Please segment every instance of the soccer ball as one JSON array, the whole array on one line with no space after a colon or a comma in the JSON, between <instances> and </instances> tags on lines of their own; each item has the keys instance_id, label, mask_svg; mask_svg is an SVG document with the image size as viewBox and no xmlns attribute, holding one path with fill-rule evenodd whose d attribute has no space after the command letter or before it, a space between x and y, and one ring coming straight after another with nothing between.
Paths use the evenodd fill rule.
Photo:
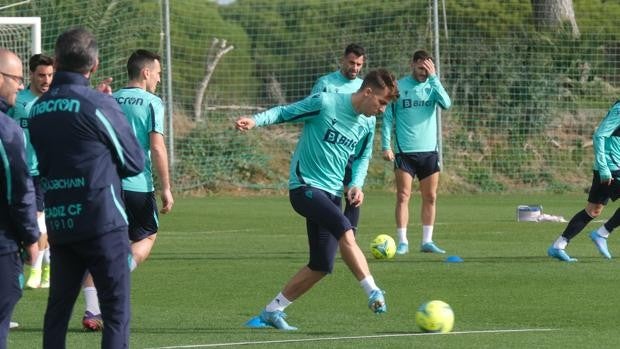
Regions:
<instances>
[{"instance_id":1,"label":"soccer ball","mask_svg":"<svg viewBox=\"0 0 620 349\"><path fill-rule=\"evenodd\" d=\"M396 246L395 242L393 238L386 234L380 234L371 241L370 247L372 255L377 259L386 259L393 258L395 254L396 250Z\"/></svg>"},{"instance_id":2,"label":"soccer ball","mask_svg":"<svg viewBox=\"0 0 620 349\"><path fill-rule=\"evenodd\" d=\"M423 304L419 307L415 315L415 320L418 327L425 332L436 332L445 333L449 332L453 329L454 321L454 314L450 306L445 302L438 300L434 300Z\"/></svg>"}]
</instances>

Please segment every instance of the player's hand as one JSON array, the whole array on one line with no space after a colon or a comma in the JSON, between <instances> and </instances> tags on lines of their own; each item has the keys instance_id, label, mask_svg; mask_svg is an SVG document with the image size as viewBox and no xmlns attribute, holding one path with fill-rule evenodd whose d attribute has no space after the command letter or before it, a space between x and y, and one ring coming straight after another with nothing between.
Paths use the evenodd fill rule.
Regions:
<instances>
[{"instance_id":1,"label":"player's hand","mask_svg":"<svg viewBox=\"0 0 620 349\"><path fill-rule=\"evenodd\" d=\"M160 196L162 203L162 208L160 209L160 213L165 214L169 213L171 211L174 204L174 200L171 192L168 188L167 190L162 190Z\"/></svg>"},{"instance_id":2,"label":"player's hand","mask_svg":"<svg viewBox=\"0 0 620 349\"><path fill-rule=\"evenodd\" d=\"M347 199L352 206L357 207L361 206L363 202L364 198L364 194L362 190L360 188L356 187L352 187L347 191L346 196L347 194Z\"/></svg>"},{"instance_id":3,"label":"player's hand","mask_svg":"<svg viewBox=\"0 0 620 349\"><path fill-rule=\"evenodd\" d=\"M38 243L36 242L32 244L24 247L25 250L27 255L27 259L23 262L25 262L30 265L32 265L36 260L38 256L39 250Z\"/></svg>"},{"instance_id":4,"label":"player's hand","mask_svg":"<svg viewBox=\"0 0 620 349\"><path fill-rule=\"evenodd\" d=\"M433 61L429 58L425 59L422 64L424 68L428 73L429 76L436 74L436 69Z\"/></svg>"},{"instance_id":5,"label":"player's hand","mask_svg":"<svg viewBox=\"0 0 620 349\"><path fill-rule=\"evenodd\" d=\"M388 149L383 151L383 156L384 160L389 161L394 161L394 154L392 150L390 149Z\"/></svg>"},{"instance_id":6,"label":"player's hand","mask_svg":"<svg viewBox=\"0 0 620 349\"><path fill-rule=\"evenodd\" d=\"M111 95L112 93L111 82L112 84L113 79L112 77L108 77L104 79L96 86L96 90L97 90L103 93Z\"/></svg>"},{"instance_id":7,"label":"player's hand","mask_svg":"<svg viewBox=\"0 0 620 349\"><path fill-rule=\"evenodd\" d=\"M610 179L601 179L601 184L603 184L609 186L612 184L613 180L613 178L608 178Z\"/></svg>"},{"instance_id":8,"label":"player's hand","mask_svg":"<svg viewBox=\"0 0 620 349\"><path fill-rule=\"evenodd\" d=\"M244 116L242 116L235 121L235 128L240 131L246 131L251 129L255 127L256 123L254 119L250 117Z\"/></svg>"}]
</instances>

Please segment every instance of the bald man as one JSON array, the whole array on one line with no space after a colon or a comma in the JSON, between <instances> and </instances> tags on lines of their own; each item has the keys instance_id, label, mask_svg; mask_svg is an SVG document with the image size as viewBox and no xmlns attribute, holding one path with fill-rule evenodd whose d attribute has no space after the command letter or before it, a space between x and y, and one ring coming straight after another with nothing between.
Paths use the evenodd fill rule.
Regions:
<instances>
[{"instance_id":1,"label":"bald man","mask_svg":"<svg viewBox=\"0 0 620 349\"><path fill-rule=\"evenodd\" d=\"M5 349L7 345L7 339L12 312L22 294L23 274L22 276L23 262L20 256L20 251L24 248L30 260L37 257L38 251L37 243L40 233L37 225L36 212L36 206L33 183L28 170L25 153L25 138L22 130L12 119L5 114L11 106L15 104L17 92L24 88L23 81L22 62L16 54L6 49L0 48L0 349Z\"/></svg>"}]
</instances>

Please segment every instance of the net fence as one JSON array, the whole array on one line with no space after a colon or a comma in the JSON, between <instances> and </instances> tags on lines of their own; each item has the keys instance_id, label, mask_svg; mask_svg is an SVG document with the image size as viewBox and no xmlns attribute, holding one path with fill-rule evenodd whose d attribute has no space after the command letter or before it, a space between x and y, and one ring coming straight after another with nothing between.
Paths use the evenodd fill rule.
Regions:
<instances>
[{"instance_id":1,"label":"net fence","mask_svg":"<svg viewBox=\"0 0 620 349\"><path fill-rule=\"evenodd\" d=\"M345 45L354 42L364 46L368 54L363 73L377 67L389 68L398 78L410 74L409 61L414 50L424 48L440 57L441 79L453 102L452 109L442 112L443 166L441 190L492 191L519 190L570 190L587 186L591 175L592 157L591 134L618 95L620 52L617 29L620 21L620 3L584 0L480 1L438 0L438 33L434 33L433 0L394 0L386 3L357 0L238 0L219 3L214 1L176 0L170 2L171 61L163 64L172 67L172 91L162 91L163 98L174 97L172 139L174 147L173 179L176 190L216 191L234 188L286 188L288 163L299 133L299 125L272 126L241 135L232 129L233 119L276 105L293 102L305 97L318 77L336 70ZM107 76L115 77L114 89L125 83L125 60L136 47L164 52L163 4L159 1L123 0L114 1L42 0L0 11L0 16L41 16L43 51L51 54L56 36L71 25L84 25L95 32L100 44L101 68L94 80ZM393 185L392 165L381 160L378 135L367 181L369 187L390 189ZM438 50L433 44L438 39Z\"/></svg>"}]
</instances>

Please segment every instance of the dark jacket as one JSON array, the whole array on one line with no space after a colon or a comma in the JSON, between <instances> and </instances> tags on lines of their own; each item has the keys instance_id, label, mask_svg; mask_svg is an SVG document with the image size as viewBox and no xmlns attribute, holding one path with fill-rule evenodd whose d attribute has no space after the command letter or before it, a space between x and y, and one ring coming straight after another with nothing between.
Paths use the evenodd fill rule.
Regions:
<instances>
[{"instance_id":1,"label":"dark jacket","mask_svg":"<svg viewBox=\"0 0 620 349\"><path fill-rule=\"evenodd\" d=\"M89 81L81 74L61 71L56 73L48 92L41 96L31 109L30 131L31 141L38 157L41 186L44 192L46 220L50 242L60 244L86 240L110 232L127 229L127 220L121 194L121 178L135 175L141 172L144 166L144 154L122 111L112 96L104 94L89 87Z\"/></svg>"},{"instance_id":2,"label":"dark jacket","mask_svg":"<svg viewBox=\"0 0 620 349\"><path fill-rule=\"evenodd\" d=\"M21 246L33 244L39 239L39 231L36 220L36 205L32 180L28 172L25 156L25 140L23 131L12 119L5 114L8 109L6 101L0 98L0 255L17 252Z\"/></svg>"}]
</instances>

